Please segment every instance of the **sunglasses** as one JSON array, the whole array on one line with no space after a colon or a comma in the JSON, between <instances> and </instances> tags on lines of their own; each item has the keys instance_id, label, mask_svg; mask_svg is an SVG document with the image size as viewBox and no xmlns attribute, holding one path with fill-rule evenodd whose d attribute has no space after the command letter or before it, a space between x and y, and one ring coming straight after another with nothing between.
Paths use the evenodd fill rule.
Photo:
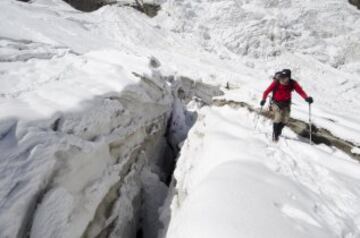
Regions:
<instances>
[{"instance_id":1,"label":"sunglasses","mask_svg":"<svg viewBox=\"0 0 360 238\"><path fill-rule=\"evenodd\" d=\"M279 77L277 78L281 81L286 81L290 79L287 77Z\"/></svg>"}]
</instances>

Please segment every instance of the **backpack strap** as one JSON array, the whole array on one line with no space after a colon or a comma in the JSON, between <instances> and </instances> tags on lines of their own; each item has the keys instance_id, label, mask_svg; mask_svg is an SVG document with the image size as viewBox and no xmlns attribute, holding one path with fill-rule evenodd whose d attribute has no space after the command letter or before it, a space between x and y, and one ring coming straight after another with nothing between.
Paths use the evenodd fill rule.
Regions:
<instances>
[{"instance_id":1,"label":"backpack strap","mask_svg":"<svg viewBox=\"0 0 360 238\"><path fill-rule=\"evenodd\" d=\"M275 79L276 83L275 81L275 86L272 92L272 101L274 101L274 96L277 91L279 87L280 82L279 81L278 79ZM291 91L293 91L295 86L296 81L294 79L290 79L289 82L290 87Z\"/></svg>"},{"instance_id":2,"label":"backpack strap","mask_svg":"<svg viewBox=\"0 0 360 238\"><path fill-rule=\"evenodd\" d=\"M289 83L290 85L291 91L294 91L294 89L296 81L294 79L290 79Z\"/></svg>"},{"instance_id":3,"label":"backpack strap","mask_svg":"<svg viewBox=\"0 0 360 238\"><path fill-rule=\"evenodd\" d=\"M275 84L274 88L272 92L272 99L270 100L274 101L274 96L277 91L279 87L279 83L280 84L278 79L275 79Z\"/></svg>"}]
</instances>

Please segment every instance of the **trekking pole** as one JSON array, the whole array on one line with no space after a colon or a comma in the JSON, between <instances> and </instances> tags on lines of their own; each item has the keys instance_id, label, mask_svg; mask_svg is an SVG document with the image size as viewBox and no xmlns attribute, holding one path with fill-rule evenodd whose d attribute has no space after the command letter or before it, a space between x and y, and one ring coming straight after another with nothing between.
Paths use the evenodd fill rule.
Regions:
<instances>
[{"instance_id":1,"label":"trekking pole","mask_svg":"<svg viewBox=\"0 0 360 238\"><path fill-rule=\"evenodd\" d=\"M310 146L312 143L312 129L311 114L311 105L309 102L309 132Z\"/></svg>"},{"instance_id":2,"label":"trekking pole","mask_svg":"<svg viewBox=\"0 0 360 238\"><path fill-rule=\"evenodd\" d=\"M260 116L262 112L263 106L261 106L259 113L258 111L257 120L255 126L255 131L257 128L258 124L260 117Z\"/></svg>"}]
</instances>

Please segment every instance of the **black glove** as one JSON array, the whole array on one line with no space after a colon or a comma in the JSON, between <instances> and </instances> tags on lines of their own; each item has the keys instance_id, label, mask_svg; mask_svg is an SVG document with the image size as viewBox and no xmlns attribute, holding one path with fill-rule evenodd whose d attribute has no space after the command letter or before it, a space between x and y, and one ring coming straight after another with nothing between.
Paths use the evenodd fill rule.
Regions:
<instances>
[{"instance_id":1,"label":"black glove","mask_svg":"<svg viewBox=\"0 0 360 238\"><path fill-rule=\"evenodd\" d=\"M263 106L265 105L266 101L267 100L261 100L260 105Z\"/></svg>"},{"instance_id":2,"label":"black glove","mask_svg":"<svg viewBox=\"0 0 360 238\"><path fill-rule=\"evenodd\" d=\"M313 98L312 97L308 97L304 100L310 104L314 103L313 102Z\"/></svg>"}]
</instances>

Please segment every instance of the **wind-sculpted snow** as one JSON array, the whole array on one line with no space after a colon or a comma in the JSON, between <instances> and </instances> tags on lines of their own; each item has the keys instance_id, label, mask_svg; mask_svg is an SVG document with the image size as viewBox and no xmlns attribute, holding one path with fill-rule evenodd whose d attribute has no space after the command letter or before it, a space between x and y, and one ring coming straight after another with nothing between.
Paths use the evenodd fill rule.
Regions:
<instances>
[{"instance_id":1,"label":"wind-sculpted snow","mask_svg":"<svg viewBox=\"0 0 360 238\"><path fill-rule=\"evenodd\" d=\"M36 59L49 60L56 57L61 57L69 53L75 53L68 50L70 49L59 47L53 47L50 45L39 43L23 40L14 40L3 38L5 39L0 39L0 49L1 53L0 58L0 62L9 62L24 61L28 61L32 59Z\"/></svg>"},{"instance_id":2,"label":"wind-sculpted snow","mask_svg":"<svg viewBox=\"0 0 360 238\"><path fill-rule=\"evenodd\" d=\"M191 130L181 152L174 175L175 179L170 212L166 210L170 217L170 224L165 236L169 238L177 237L280 237L350 237L355 238L360 235L360 222L359 218L360 206L359 163L353 160L339 150L322 145L311 145L301 140L289 130L285 129L284 135L278 144L271 143L271 121L260 119L258 130L253 131L258 120L255 113L249 113L246 108L235 110L229 107L202 108L199 114L199 120Z\"/></svg>"},{"instance_id":3,"label":"wind-sculpted snow","mask_svg":"<svg viewBox=\"0 0 360 238\"><path fill-rule=\"evenodd\" d=\"M144 190L149 198L147 203L148 218L143 217L145 229L155 236L159 222L150 218L156 217L156 204L161 203L166 191L164 183L169 175L160 166L169 167L170 161L162 161L165 148L169 146L165 138L169 116L173 109L173 98L177 96L173 91L180 89L178 70L184 70L184 74L199 77L208 75L213 72L197 72L197 66L187 67L192 64L209 67L198 59L176 65L184 59L189 59L189 54L176 52L169 54L163 48L178 49L184 44L170 37L133 9L106 8L92 14L80 14L58 1L36 1L30 4L15 2L1 2L0 5L8 10L2 16L0 37L1 41L0 62L1 90L0 95L0 148L2 152L0 162L0 237L80 237L84 235L91 237L103 234L129 236L137 232L142 206L141 196ZM179 137L177 133L175 125L171 134L174 148L186 135L187 126ZM183 106L179 103L173 117L174 124L179 125ZM149 188L141 189L143 175L151 180L145 181ZM154 190L162 190L162 194L149 195ZM186 90L191 90L192 84L188 79ZM55 31L49 23L59 26ZM156 65L149 63L150 59L157 61ZM205 95L205 100L209 100L210 93ZM136 37L141 32L143 40ZM159 51L152 52L150 46ZM160 60L153 58L153 52ZM185 48L184 52L193 51ZM126 226L129 222L134 225Z\"/></svg>"},{"instance_id":4,"label":"wind-sculpted snow","mask_svg":"<svg viewBox=\"0 0 360 238\"><path fill-rule=\"evenodd\" d=\"M31 237L80 237L84 232L89 222L93 219L97 207L114 184L118 182L122 175L126 177L126 163L134 163L137 151L147 151L141 145L153 135L163 136L166 125L168 112L171 108L171 95L165 84L155 90L151 85L144 84L137 89L144 97L135 99L135 87L121 95L98 96L94 101L86 102L82 111L61 114L57 114L53 120L39 122L33 121L29 124L23 126L20 122L7 123L2 136L0 145L3 152L1 162L1 202L0 229L2 237L11 237L22 236L27 232L31 231ZM158 162L153 158L154 164ZM154 146L152 150L158 147Z\"/></svg>"},{"instance_id":5,"label":"wind-sculpted snow","mask_svg":"<svg viewBox=\"0 0 360 238\"><path fill-rule=\"evenodd\" d=\"M285 137L277 147L269 143L270 122L261 121L260 132L253 135L253 115L241 110L211 109L212 97L222 94L217 86L228 86L223 98L257 105L262 91L271 81L264 81L277 70L288 67L293 69L293 75L314 98L312 121L336 136L358 145L360 141L358 77L359 73L359 12L344 0L298 1L263 0L249 1L165 1L158 16L151 18L130 7L105 6L91 13L79 12L60 0L35 0L27 3L7 0L0 3L0 126L0 237L132 237L146 231L144 237L151 238L170 221L168 237L270 237L338 237L357 238L359 234L359 187L358 164L336 149L322 145L311 146L296 139L294 135L285 129ZM164 204L163 225L157 220L158 208L165 198L172 159L180 149L182 154L172 184L178 183L166 201L174 204L171 214ZM308 118L308 105L294 96L292 116L305 122ZM183 142L194 122L189 139Z\"/></svg>"},{"instance_id":6,"label":"wind-sculpted snow","mask_svg":"<svg viewBox=\"0 0 360 238\"><path fill-rule=\"evenodd\" d=\"M137 42L124 40L120 48L112 37L121 37L126 31L114 36L116 20L107 24L106 13L102 12L81 15L60 1L35 1L30 4L12 1L1 1L1 9L6 9L0 17L0 60L1 91L0 96L0 148L1 152L0 167L0 237L79 237L87 231L91 234L97 234L109 225L98 207L102 204L112 220L122 226L126 221L125 216L132 220L140 208L134 205L134 214L109 213L112 204L116 203L120 188L126 191L126 181L131 185L133 176L128 176L128 168L133 168L139 182L141 170L150 169L146 162L136 166L136 159L141 150L146 156L155 155L161 156L160 148L166 144L164 137L168 116L172 108L172 97L170 87L165 80L160 79L160 73L148 67L150 55L136 53ZM120 212L140 194L132 196L123 196L118 208ZM141 14L131 9L124 10L123 14L133 14L134 19ZM109 192L115 185L115 197L107 203ZM143 83L141 79L132 73L148 76L149 80ZM118 9L104 9L115 16L119 14ZM157 143L144 149L146 139ZM149 22L148 27L138 28L150 33L153 28ZM159 161L152 157L152 161L154 168ZM152 183L154 187L161 185L160 181ZM121 26L127 28L130 32L131 26ZM136 232L136 226L129 229Z\"/></svg>"},{"instance_id":7,"label":"wind-sculpted snow","mask_svg":"<svg viewBox=\"0 0 360 238\"><path fill-rule=\"evenodd\" d=\"M216 52L221 55L232 57L228 52L260 59L277 56L286 51L301 53L313 56L319 60L337 66L348 63L347 60L352 57L346 54L358 54L351 50L359 47L359 33L358 26L360 13L345 1L330 0L314 1L307 1L291 0L287 1L275 0L266 0L248 1L244 0L224 1L210 1L206 0L196 1L187 0L183 1L170 1L164 6L165 12L174 16L170 18L173 23L170 29L190 37L195 37L207 50Z\"/></svg>"}]
</instances>

